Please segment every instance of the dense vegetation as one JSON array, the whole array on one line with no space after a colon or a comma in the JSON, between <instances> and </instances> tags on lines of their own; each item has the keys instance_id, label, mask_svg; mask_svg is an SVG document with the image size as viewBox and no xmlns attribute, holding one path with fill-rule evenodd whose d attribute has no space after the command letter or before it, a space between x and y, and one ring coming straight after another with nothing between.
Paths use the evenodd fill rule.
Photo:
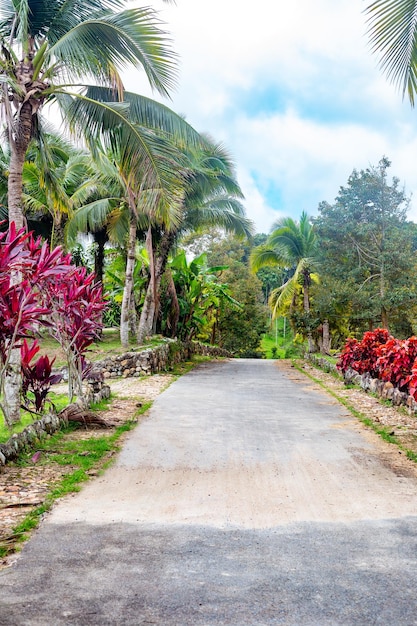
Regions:
<instances>
[{"instance_id":1,"label":"dense vegetation","mask_svg":"<svg viewBox=\"0 0 417 626\"><path fill-rule=\"evenodd\" d=\"M139 344L153 334L218 343L237 356L261 356L261 339L272 323L287 319L294 343L311 351L340 349L348 336L357 337L380 326L402 340L416 332L417 318L416 266L417 226L406 218L409 201L397 178L389 178L390 161L384 156L377 165L352 173L332 203L325 201L310 209L315 218L300 210L300 220L288 216L275 222L269 234L254 234L253 224L247 219L233 161L226 149L164 105L124 89L121 72L127 64L144 71L153 89L168 96L176 80L176 56L152 9L123 10L119 0L75 0L70 4L57 0L40 5L32 0L5 4L0 11L0 71L1 83L0 104L5 133L0 152L0 207L4 263L0 266L2 407L9 423L18 420L22 393L28 402L30 386L36 410L41 409L47 388L53 378L52 365L46 355L34 363L38 345L27 342L35 338L41 324L61 329L56 338L67 336L66 349L78 394L84 368L82 349L100 333L101 324L119 327L122 347ZM390 1L370 4L370 33L377 51L399 30ZM45 274L32 289L36 255L42 254L61 260L53 284ZM391 60L412 100L415 87L414 56L399 68L395 54ZM56 133L42 116L46 104L58 106L66 126L65 136ZM24 238L29 229L49 244L49 248L35 238ZM79 344L75 357L70 333L75 333ZM412 12L399 20L413 20ZM62 331L65 322L74 327ZM101 284L106 307L101 303ZM25 327L22 313L29 314ZM279 356L277 336L275 355Z\"/></svg>"}]
</instances>

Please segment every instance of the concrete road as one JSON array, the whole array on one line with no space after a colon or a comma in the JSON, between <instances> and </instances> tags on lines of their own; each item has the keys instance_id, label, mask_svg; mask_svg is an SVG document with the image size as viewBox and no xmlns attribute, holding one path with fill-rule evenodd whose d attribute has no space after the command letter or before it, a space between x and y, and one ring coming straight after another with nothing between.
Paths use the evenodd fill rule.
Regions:
<instances>
[{"instance_id":1,"label":"concrete road","mask_svg":"<svg viewBox=\"0 0 417 626\"><path fill-rule=\"evenodd\" d=\"M59 503L24 549L15 566L0 573L0 624L10 626L111 625L232 626L291 625L417 625L417 473L413 464L398 454L398 450L368 432L331 398L286 363L275 361L238 360L205 364L178 380L156 400L148 417L131 433L116 464L103 476L87 485L82 492Z\"/></svg>"}]
</instances>

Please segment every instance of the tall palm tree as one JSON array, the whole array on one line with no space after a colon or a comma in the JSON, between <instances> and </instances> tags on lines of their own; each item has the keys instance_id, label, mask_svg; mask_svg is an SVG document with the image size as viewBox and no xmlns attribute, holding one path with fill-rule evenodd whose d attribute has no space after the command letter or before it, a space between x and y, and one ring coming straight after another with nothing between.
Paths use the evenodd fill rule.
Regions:
<instances>
[{"instance_id":1,"label":"tall palm tree","mask_svg":"<svg viewBox=\"0 0 417 626\"><path fill-rule=\"evenodd\" d=\"M272 291L269 300L274 318L286 311L293 312L295 308L298 296L301 289L303 297L303 312L308 316L310 309L310 287L312 283L312 275L313 269L317 264L317 244L315 232L307 214L303 212L298 222L289 217L280 219L273 225L272 230L265 244L253 249L251 256L251 264L253 271L257 271L264 267L275 266L286 268L291 274L284 284ZM313 351L313 344L311 332L307 328L307 333L309 344L309 350Z\"/></svg>"},{"instance_id":2,"label":"tall palm tree","mask_svg":"<svg viewBox=\"0 0 417 626\"><path fill-rule=\"evenodd\" d=\"M138 188L145 182L148 187L153 186L158 188L166 203L170 201L169 180L163 158L167 151L167 143L142 131L127 116L129 103L123 103L124 91L120 71L130 64L144 71L152 87L166 97L175 83L176 61L165 34L161 29L155 13L147 7L121 10L122 0L3 0L0 10L0 67L1 111L5 124L10 153L10 171L8 179L8 201L9 219L19 227L24 227L22 199L22 174L26 151L32 138L40 127L40 114L46 104L57 103L72 130L83 133L93 150L96 139L101 136L113 143L115 134L124 146L124 161L129 164L133 173L140 172L140 180L134 180ZM17 351L9 366L6 401L12 421L19 420L20 360ZM113 91L113 100L101 101L94 89L97 83Z\"/></svg>"},{"instance_id":3,"label":"tall palm tree","mask_svg":"<svg viewBox=\"0 0 417 626\"><path fill-rule=\"evenodd\" d=\"M245 215L244 208L240 201L244 196L236 180L233 162L226 149L206 136L206 146L185 150L188 166L184 169L182 178L183 198L179 218L176 223L157 229L158 239L155 251L151 245L148 249L150 258L154 257L153 265L151 262L151 277L140 318L138 332L138 342L142 343L145 338L153 333L158 312L158 295L162 277L166 269L169 255L182 235L188 232L215 226L241 237L248 237L252 234L253 224ZM148 233L148 243L152 234L151 229Z\"/></svg>"},{"instance_id":4,"label":"tall palm tree","mask_svg":"<svg viewBox=\"0 0 417 626\"><path fill-rule=\"evenodd\" d=\"M403 97L406 92L413 107L417 90L417 0L377 0L372 2L366 7L365 12L367 14L368 32L372 46L372 51L379 57L382 70L393 83L402 90Z\"/></svg>"},{"instance_id":5,"label":"tall palm tree","mask_svg":"<svg viewBox=\"0 0 417 626\"><path fill-rule=\"evenodd\" d=\"M160 196L160 189L138 188L132 180L131 171L124 163L122 154L124 149L123 144L116 144L112 152L97 154L96 165L98 172L101 176L101 187L105 189L104 195L98 190L97 197L77 211L69 222L67 234L72 241L78 232L86 232L101 233L105 228L110 240L125 244L126 252L126 263L125 286L123 295L120 330L121 342L124 347L128 347L129 325L133 303L133 275L136 258L137 231L146 232L151 221L162 223L169 226L176 222L178 212L175 203L164 203ZM165 165L167 171L172 170L172 183L176 189L178 184L177 172L180 168L180 162L176 158L182 155L173 149L171 162Z\"/></svg>"},{"instance_id":6,"label":"tall palm tree","mask_svg":"<svg viewBox=\"0 0 417 626\"><path fill-rule=\"evenodd\" d=\"M175 56L168 45L166 35L160 28L155 14L149 7L120 10L121 0L51 0L47 2L36 0L3 0L0 10L0 76L2 96L0 100L11 155L8 188L9 219L21 227L24 223L22 205L22 172L26 151L38 125L40 114L45 105L54 102L61 106L64 116L68 115L72 124L84 128L91 136L93 131L124 123L127 105L98 101L88 91L87 79L113 90L119 100L123 100L123 88L120 70L129 65L143 69L151 85L163 95L167 96L175 81L176 67ZM135 148L136 158L147 161L148 172L155 172L155 164L144 146L140 152ZM72 109L76 101L82 101L86 115L75 121ZM134 135L138 130L128 125L125 130L127 137ZM152 143L152 139L142 137L142 143Z\"/></svg>"}]
</instances>

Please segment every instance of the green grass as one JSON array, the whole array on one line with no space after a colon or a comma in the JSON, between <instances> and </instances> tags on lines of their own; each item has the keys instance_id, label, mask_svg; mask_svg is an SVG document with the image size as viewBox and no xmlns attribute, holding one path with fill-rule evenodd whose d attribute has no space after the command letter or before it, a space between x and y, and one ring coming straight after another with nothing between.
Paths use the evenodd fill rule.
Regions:
<instances>
[{"instance_id":1,"label":"green grass","mask_svg":"<svg viewBox=\"0 0 417 626\"><path fill-rule=\"evenodd\" d=\"M104 328L103 332L100 340L92 344L86 354L87 358L92 361L103 359L109 354L121 354L127 351L120 344L120 331L116 328ZM46 333L39 339L40 349L40 354L47 354L51 358L57 358L54 365L57 369L66 365L66 360L65 355L59 344ZM141 348L154 347L163 343L162 337L156 336L138 347L136 343L132 343L127 350L133 350L137 351Z\"/></svg>"},{"instance_id":2,"label":"green grass","mask_svg":"<svg viewBox=\"0 0 417 626\"><path fill-rule=\"evenodd\" d=\"M282 331L278 330L278 335L271 333L267 333L262 336L261 343L261 349L265 354L267 358L277 358L282 359L295 357L300 355L301 347L296 346L293 342L290 334L288 330L285 339L282 335Z\"/></svg>"},{"instance_id":3,"label":"green grass","mask_svg":"<svg viewBox=\"0 0 417 626\"><path fill-rule=\"evenodd\" d=\"M33 414L27 411L22 410L20 422L14 425L12 429L9 429L2 418L0 418L0 443L6 443L12 434L18 433L35 421L41 418L42 416ZM48 396L55 408L57 412L64 408L68 405L68 396L65 394L56 394L55 392L51 392Z\"/></svg>"},{"instance_id":4,"label":"green grass","mask_svg":"<svg viewBox=\"0 0 417 626\"><path fill-rule=\"evenodd\" d=\"M116 428L111 434L79 440L66 439L66 435L75 430L74 425L58 432L39 443L36 450L41 452L40 464L57 464L64 467L69 467L73 469L53 486L44 502L39 506L31 511L19 524L14 527L10 537L0 544L0 557L4 557L17 549L19 544L27 539L30 532L38 526L41 518L52 506L57 499L80 490L82 483L90 479L88 472L93 469L102 471L112 463L116 451L120 448L119 441L120 437L135 426L135 421L131 420ZM22 466L31 464L32 451L22 455L17 464ZM144 413L151 407L152 402L147 402L140 407L135 414L135 418Z\"/></svg>"}]
</instances>

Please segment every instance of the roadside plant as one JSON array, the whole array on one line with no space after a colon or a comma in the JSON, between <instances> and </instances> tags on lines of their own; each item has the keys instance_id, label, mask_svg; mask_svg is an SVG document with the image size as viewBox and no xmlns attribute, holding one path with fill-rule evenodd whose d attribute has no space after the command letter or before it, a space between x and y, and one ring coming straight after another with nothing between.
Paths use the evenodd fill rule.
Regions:
<instances>
[{"instance_id":1,"label":"roadside plant","mask_svg":"<svg viewBox=\"0 0 417 626\"><path fill-rule=\"evenodd\" d=\"M69 258L63 256L60 248L50 251L48 245L33 237L32 233L25 233L24 229L17 229L12 222L8 230L0 233L0 395L2 399L0 406L8 426L13 426L14 407L9 406L5 392L6 382L16 381L20 390L21 370L19 357L17 366L12 356L18 351L20 357L20 348L24 339L33 338L40 325L47 326L49 323L47 318L48 310L38 296L44 290L46 283L51 282L64 270ZM20 392L18 398L20 406Z\"/></svg>"},{"instance_id":2,"label":"roadside plant","mask_svg":"<svg viewBox=\"0 0 417 626\"><path fill-rule=\"evenodd\" d=\"M99 339L103 324L103 312L106 305L103 300L101 285L95 284L95 275L87 272L86 268L73 266L69 263L67 270L50 283L43 297L43 301L47 308L50 322L49 327L49 333L60 345L65 352L68 368L68 391L70 402L77 396L79 402L83 402L83 395L82 382L88 371L85 355L88 348L95 340Z\"/></svg>"},{"instance_id":3,"label":"roadside plant","mask_svg":"<svg viewBox=\"0 0 417 626\"><path fill-rule=\"evenodd\" d=\"M21 229L17 229L12 222L8 230L0 233L0 398L0 408L9 427L14 423L5 391L6 381L11 379L10 372L17 375L19 390L18 400L20 405L22 365L21 356L25 359L23 376L26 376L24 396L31 386L37 388L35 395L35 405L42 406L42 401L46 396L44 389L52 375L52 364L47 357L42 357L32 367L30 363L37 350L26 343L28 339L33 339L42 327L48 328L51 335L60 343L66 354L69 372L69 395L71 400L75 392L82 400L82 377L86 373L85 356L87 348L98 336L102 326L102 313L104 309L101 286L94 283L94 274L87 274L87 269L73 266L70 255L64 254L60 247L50 250L48 244ZM13 355L19 351L18 370Z\"/></svg>"},{"instance_id":4,"label":"roadside plant","mask_svg":"<svg viewBox=\"0 0 417 626\"><path fill-rule=\"evenodd\" d=\"M381 380L390 382L401 390L406 391L410 382L412 374L412 369L417 357L417 337L411 337L403 341L391 337L385 344L380 346L377 351L379 355L376 366L378 371L378 376Z\"/></svg>"},{"instance_id":5,"label":"roadside plant","mask_svg":"<svg viewBox=\"0 0 417 626\"><path fill-rule=\"evenodd\" d=\"M349 367L361 374L368 372L374 377L378 377L378 363L379 354L378 349L392 338L387 330L383 328L379 328L372 331L365 332L361 341L354 338L349 338L346 342L345 346L342 351L338 361L337 366L344 373Z\"/></svg>"},{"instance_id":6,"label":"roadside plant","mask_svg":"<svg viewBox=\"0 0 417 626\"><path fill-rule=\"evenodd\" d=\"M25 407L30 411L32 404L37 413L43 412L48 394L53 384L59 383L62 379L61 373L53 373L52 368L55 361L55 358L50 361L47 355L40 356L34 363L31 363L33 359L40 349L38 342L36 340L30 345L24 338L21 348L22 382L22 393ZM32 392L34 399L32 400L30 395Z\"/></svg>"}]
</instances>

